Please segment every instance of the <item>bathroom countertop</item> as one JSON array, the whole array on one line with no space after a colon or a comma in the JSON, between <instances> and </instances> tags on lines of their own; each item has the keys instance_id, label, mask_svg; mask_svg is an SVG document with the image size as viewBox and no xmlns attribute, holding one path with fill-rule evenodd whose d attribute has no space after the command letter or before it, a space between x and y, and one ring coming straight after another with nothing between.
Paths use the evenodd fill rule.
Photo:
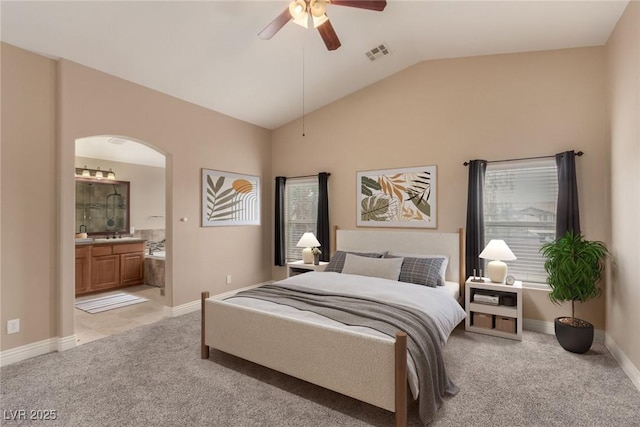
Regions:
<instances>
[{"instance_id":1,"label":"bathroom countertop","mask_svg":"<svg viewBox=\"0 0 640 427\"><path fill-rule=\"evenodd\" d=\"M131 237L122 237L120 238L112 238L108 239L104 238L100 238L94 239L90 241L87 239L76 239L76 246L89 245L95 245L118 244L145 242L146 239Z\"/></svg>"}]
</instances>

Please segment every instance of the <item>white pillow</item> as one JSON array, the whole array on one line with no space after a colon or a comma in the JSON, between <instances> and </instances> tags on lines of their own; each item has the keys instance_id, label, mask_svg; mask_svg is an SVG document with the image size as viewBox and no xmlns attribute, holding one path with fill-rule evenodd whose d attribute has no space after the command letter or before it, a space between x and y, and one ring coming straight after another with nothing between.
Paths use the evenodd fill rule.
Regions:
<instances>
[{"instance_id":1,"label":"white pillow","mask_svg":"<svg viewBox=\"0 0 640 427\"><path fill-rule=\"evenodd\" d=\"M445 277L448 264L449 257L445 255L436 255L420 254L416 254L397 252L389 252L386 256L419 258L443 258L444 260L440 268L440 275L444 284L445 281Z\"/></svg>"},{"instance_id":2,"label":"white pillow","mask_svg":"<svg viewBox=\"0 0 640 427\"><path fill-rule=\"evenodd\" d=\"M403 261L403 258L376 258L364 257L351 254L347 254L342 272L344 274L353 274L365 276L383 278L397 281L399 277Z\"/></svg>"}]
</instances>

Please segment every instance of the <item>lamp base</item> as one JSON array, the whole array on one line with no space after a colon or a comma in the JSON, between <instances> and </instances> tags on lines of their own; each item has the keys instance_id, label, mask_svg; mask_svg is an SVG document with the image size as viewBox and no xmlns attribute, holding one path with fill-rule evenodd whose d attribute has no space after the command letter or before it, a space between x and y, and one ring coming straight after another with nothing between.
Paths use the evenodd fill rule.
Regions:
<instances>
[{"instance_id":1,"label":"lamp base","mask_svg":"<svg viewBox=\"0 0 640 427\"><path fill-rule=\"evenodd\" d=\"M314 259L314 256L311 248L307 247L302 250L303 263L306 264L312 264Z\"/></svg>"},{"instance_id":2,"label":"lamp base","mask_svg":"<svg viewBox=\"0 0 640 427\"><path fill-rule=\"evenodd\" d=\"M503 262L498 260L493 260L488 263L487 266L486 272L490 280L495 283L504 283L507 275L508 269L507 265Z\"/></svg>"}]
</instances>

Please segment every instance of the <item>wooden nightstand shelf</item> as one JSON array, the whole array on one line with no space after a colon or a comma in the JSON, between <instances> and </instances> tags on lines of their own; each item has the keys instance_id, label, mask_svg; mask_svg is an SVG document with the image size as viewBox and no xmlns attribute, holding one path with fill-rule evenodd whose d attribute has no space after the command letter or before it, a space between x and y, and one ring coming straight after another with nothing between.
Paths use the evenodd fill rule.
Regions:
<instances>
[{"instance_id":1,"label":"wooden nightstand shelf","mask_svg":"<svg viewBox=\"0 0 640 427\"><path fill-rule=\"evenodd\" d=\"M320 262L319 265L310 264L306 264L301 260L287 263L287 277L295 276L295 275L308 272L313 271L321 272L325 270L329 262Z\"/></svg>"},{"instance_id":2,"label":"wooden nightstand shelf","mask_svg":"<svg viewBox=\"0 0 640 427\"><path fill-rule=\"evenodd\" d=\"M517 281L512 285L494 283L485 278L482 282L475 282L468 279L465 283L465 307L467 316L465 320L465 330L522 341L522 281ZM499 296L500 305L494 305L483 303L473 302L473 296L477 293ZM505 299L511 299L516 305L504 305Z\"/></svg>"}]
</instances>

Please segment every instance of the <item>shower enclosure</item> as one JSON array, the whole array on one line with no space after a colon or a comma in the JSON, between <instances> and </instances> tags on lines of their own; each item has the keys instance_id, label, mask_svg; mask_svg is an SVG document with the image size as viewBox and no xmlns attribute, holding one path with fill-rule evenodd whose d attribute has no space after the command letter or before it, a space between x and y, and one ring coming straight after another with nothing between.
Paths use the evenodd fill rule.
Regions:
<instances>
[{"instance_id":1,"label":"shower enclosure","mask_svg":"<svg viewBox=\"0 0 640 427\"><path fill-rule=\"evenodd\" d=\"M76 232L86 232L90 235L106 235L129 234L129 207L130 203L129 182L103 179L76 178Z\"/></svg>"}]
</instances>

